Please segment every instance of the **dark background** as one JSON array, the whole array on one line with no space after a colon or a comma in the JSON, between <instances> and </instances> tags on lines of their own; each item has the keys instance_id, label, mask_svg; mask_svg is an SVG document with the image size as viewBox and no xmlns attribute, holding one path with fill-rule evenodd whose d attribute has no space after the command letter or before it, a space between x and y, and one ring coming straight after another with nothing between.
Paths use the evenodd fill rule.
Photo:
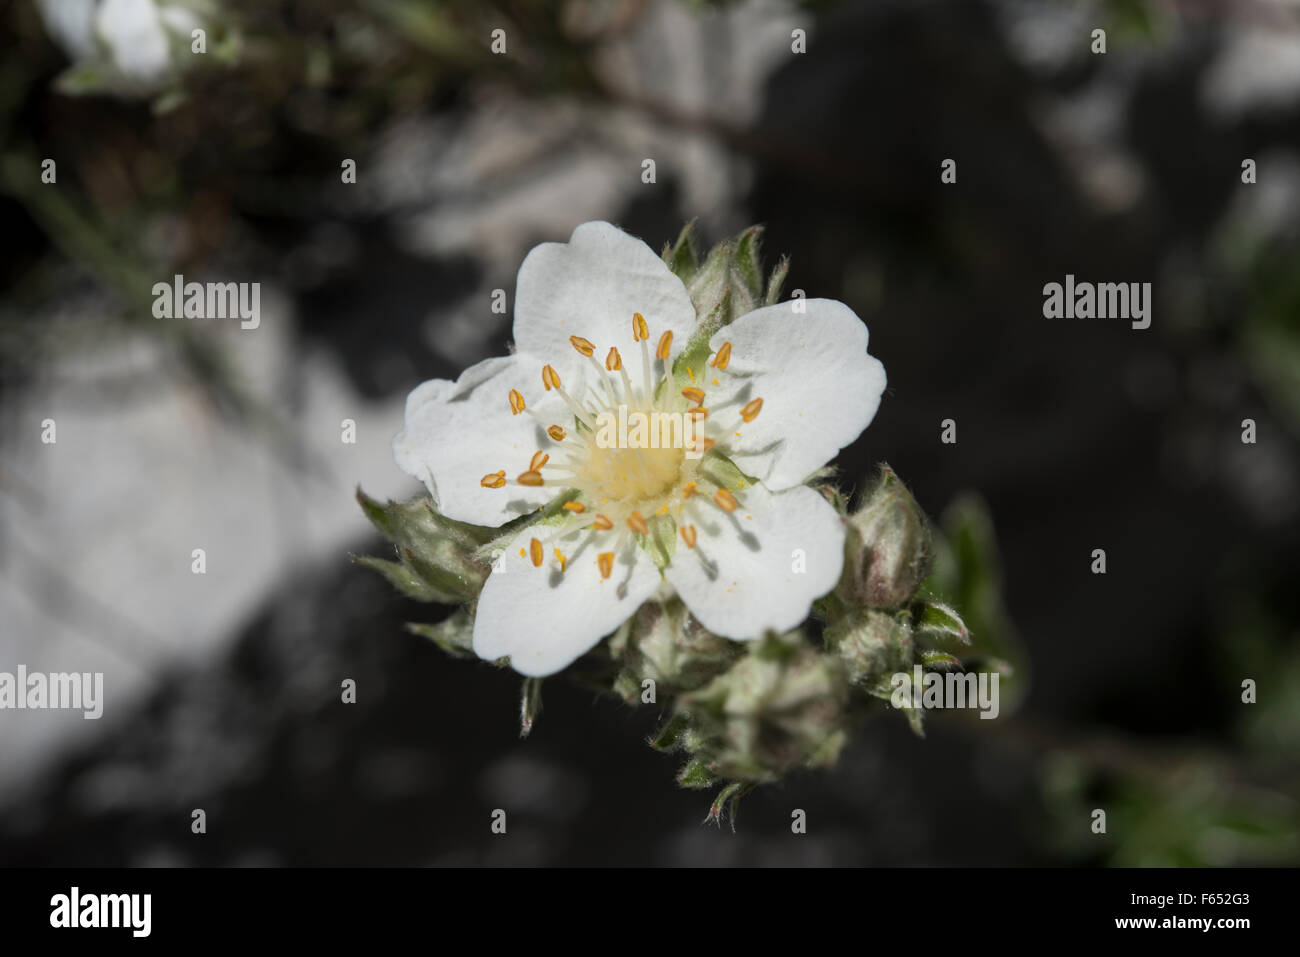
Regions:
<instances>
[{"instance_id":1,"label":"dark background","mask_svg":"<svg viewBox=\"0 0 1300 957\"><path fill-rule=\"evenodd\" d=\"M0 864L347 864L1250 864L1300 861L1300 655L1296 645L1300 363L1300 80L1286 58L1300 48L1300 11L1288 4L920 2L708 5L661 3L376 4L281 2L222 5L223 30L244 37L239 57L165 78L150 89L65 93L68 59L30 3L0 4L5 27L0 489L7 529L0 552L8 602L28 609L1 624L0 671L50 650L44 615L97 644L131 643L132 621L169 632L172 644L133 663L129 698L111 698L94 732L52 736L0 766ZM577 222L605 217L658 248L694 216L709 241L762 222L769 259L792 257L788 287L847 302L866 320L890 385L875 422L838 461L847 484L859 488L887 460L934 517L968 490L985 500L995 525L1007 608L1033 673L1020 711L994 722L934 720L924 741L889 713L860 726L838 769L761 788L742 802L737 833L700 826L711 797L674 787L675 760L643 745L659 717L550 679L533 736L517 739L518 676L450 658L401 627L444 612L401 599L347 553L383 553L349 498L357 481L376 494L414 494L384 455L411 387L506 350L509 323L488 308L534 242L564 240ZM118 350L156 350L158 371L76 383L86 428L60 432L59 450L176 390L193 399L200 418L258 448L334 524L325 548L281 493L242 487L238 467L210 479L233 490L227 504L169 479L166 493L214 515L274 513L284 545L230 610L209 614L210 591L186 599L196 638L153 615L170 586L142 574L132 595L110 590L75 558L99 533L66 521L68 497L139 450L111 444L54 466L39 459L40 402L69 405L64 368ZM264 328L245 333L153 320L146 289L179 270L263 282ZM161 426L128 490L102 502L118 523L106 560L130 567L171 536L186 576L192 528L136 541L169 460L190 457L190 432ZM1152 282L1153 324L1043 318L1041 287L1070 273L1091 281ZM331 388L372 439L364 469L313 401ZM264 389L247 369L259 349L278 349L280 374ZM36 185L43 156L59 157L58 187ZM357 158L358 186L339 184L339 157ZM74 634L64 666L93 669ZM495 26L507 28L507 56L486 51ZM1091 809L1108 810L1108 834L1089 833ZM808 30L808 53L790 54L791 28ZM508 835L488 831L496 807L510 811ZM790 834L791 809L807 810L808 834ZM357 680L358 703L339 703L342 679ZM1242 679L1258 681L1259 703L1241 704ZM957 184L940 183L940 162L957 159ZM1092 549L1106 549L1108 574L1091 574ZM1107 29L1107 53L1089 52L1094 27ZM938 441L944 418L957 420L957 444ZM209 832L191 834L190 810L202 807ZM657 158L658 182L640 182L645 156ZM1244 158L1258 160L1258 183L1242 184ZM1257 444L1241 443L1244 418L1257 422ZM2 713L0 724L49 717Z\"/></svg>"}]
</instances>

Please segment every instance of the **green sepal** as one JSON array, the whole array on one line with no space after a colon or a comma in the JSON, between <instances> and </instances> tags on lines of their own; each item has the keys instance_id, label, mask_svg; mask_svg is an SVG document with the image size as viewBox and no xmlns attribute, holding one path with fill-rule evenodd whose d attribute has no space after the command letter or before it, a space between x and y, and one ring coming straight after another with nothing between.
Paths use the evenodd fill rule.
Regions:
<instances>
[{"instance_id":1,"label":"green sepal","mask_svg":"<svg viewBox=\"0 0 1300 957\"><path fill-rule=\"evenodd\" d=\"M542 708L541 688L543 679L535 677L528 677L522 682L520 713L520 737L525 739L529 735Z\"/></svg>"},{"instance_id":2,"label":"green sepal","mask_svg":"<svg viewBox=\"0 0 1300 957\"><path fill-rule=\"evenodd\" d=\"M420 623L407 623L406 630L411 633L429 639L439 646L442 650L455 657L467 658L474 657L472 639L473 625L471 617L466 609L461 608L441 622L432 624Z\"/></svg>"},{"instance_id":3,"label":"green sepal","mask_svg":"<svg viewBox=\"0 0 1300 957\"><path fill-rule=\"evenodd\" d=\"M682 788L701 789L711 787L717 783L718 777L701 759L693 757L681 768L676 777L677 782Z\"/></svg>"},{"instance_id":4,"label":"green sepal","mask_svg":"<svg viewBox=\"0 0 1300 957\"><path fill-rule=\"evenodd\" d=\"M697 220L693 219L684 225L675 243L666 244L662 256L663 260L674 274L684 283L690 283L698 268L698 255L695 243L695 227Z\"/></svg>"}]
</instances>

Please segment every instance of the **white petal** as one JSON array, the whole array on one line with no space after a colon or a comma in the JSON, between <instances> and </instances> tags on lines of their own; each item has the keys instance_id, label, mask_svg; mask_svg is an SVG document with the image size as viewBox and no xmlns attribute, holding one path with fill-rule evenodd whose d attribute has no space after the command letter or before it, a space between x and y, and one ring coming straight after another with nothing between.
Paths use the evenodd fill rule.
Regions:
<instances>
[{"instance_id":1,"label":"white petal","mask_svg":"<svg viewBox=\"0 0 1300 957\"><path fill-rule=\"evenodd\" d=\"M845 534L844 524L834 509L818 492L803 486L776 493L755 485L735 492L740 507L730 514L706 504L696 510L697 546L688 550L680 544L664 574L696 618L712 632L738 640L756 639L768 630L785 631L803 622L814 600L830 591L837 583L842 570Z\"/></svg>"},{"instance_id":2,"label":"white petal","mask_svg":"<svg viewBox=\"0 0 1300 957\"><path fill-rule=\"evenodd\" d=\"M478 601L473 634L474 651L482 658L492 660L509 655L513 669L528 676L545 676L563 669L616 629L659 587L661 577L650 557L629 538L616 559L611 577L602 580L597 560L604 534L578 530L546 546L543 566L532 566L529 547L532 538L546 539L547 527L523 529L504 553L504 565L491 573ZM567 558L563 573L553 551L557 546Z\"/></svg>"},{"instance_id":3,"label":"white petal","mask_svg":"<svg viewBox=\"0 0 1300 957\"><path fill-rule=\"evenodd\" d=\"M465 371L455 383L445 380L430 380L420 385L407 397L404 428L392 441L396 463L404 471L425 483L441 513L455 520L494 527L533 510L557 496L558 488L509 485L495 490L479 484L485 475L504 469L510 482L527 469L534 454L541 449L554 457L557 448L536 419L526 413L512 414L509 399L510 389L518 389L546 423L571 427L573 415L554 392L544 392L541 382L541 364L520 355L485 360Z\"/></svg>"},{"instance_id":4,"label":"white petal","mask_svg":"<svg viewBox=\"0 0 1300 957\"><path fill-rule=\"evenodd\" d=\"M161 76L170 67L170 53L169 40L161 22L154 0L104 0L98 11L96 24L98 33L111 51L112 57L126 74L138 80L151 81Z\"/></svg>"},{"instance_id":5,"label":"white petal","mask_svg":"<svg viewBox=\"0 0 1300 957\"><path fill-rule=\"evenodd\" d=\"M554 364L562 377L586 363L569 342L569 336L581 336L596 345L596 357L602 364L611 346L617 346L634 384L641 386L641 346L632 339L633 313L640 312L646 319L650 335L648 343L652 356L662 333L673 331L672 357L678 354L696 325L695 311L683 284L646 244L606 222L589 222L576 227L568 244L548 243L537 246L526 257L518 274L513 334L517 350Z\"/></svg>"},{"instance_id":6,"label":"white petal","mask_svg":"<svg viewBox=\"0 0 1300 957\"><path fill-rule=\"evenodd\" d=\"M724 373L708 369L705 404L711 410L708 426L721 432L705 432L731 448L730 456L737 466L775 491L792 487L832 459L845 446L854 441L874 418L887 380L881 361L867 354L868 328L848 306L834 300L806 299L806 314L795 314L789 302L752 311L716 333L709 342L714 352L729 340L733 344L730 362ZM738 411L753 399L762 397L763 405L753 422L743 423Z\"/></svg>"}]
</instances>

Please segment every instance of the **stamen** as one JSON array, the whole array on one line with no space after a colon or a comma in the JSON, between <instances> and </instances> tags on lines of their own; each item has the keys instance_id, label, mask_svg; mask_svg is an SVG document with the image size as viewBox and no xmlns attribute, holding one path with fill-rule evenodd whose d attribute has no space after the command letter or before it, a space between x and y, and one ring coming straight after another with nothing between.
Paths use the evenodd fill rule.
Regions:
<instances>
[{"instance_id":1,"label":"stamen","mask_svg":"<svg viewBox=\"0 0 1300 957\"><path fill-rule=\"evenodd\" d=\"M716 445L716 440L706 437L699 437L695 443L695 451L702 453L706 453Z\"/></svg>"},{"instance_id":2,"label":"stamen","mask_svg":"<svg viewBox=\"0 0 1300 957\"><path fill-rule=\"evenodd\" d=\"M667 360L669 357L671 345L674 333L670 330L663 333L658 343L656 351L656 357L661 360Z\"/></svg>"},{"instance_id":3,"label":"stamen","mask_svg":"<svg viewBox=\"0 0 1300 957\"><path fill-rule=\"evenodd\" d=\"M681 393L684 397L698 405L704 401L705 395L704 391L696 387L692 386L681 389Z\"/></svg>"},{"instance_id":4,"label":"stamen","mask_svg":"<svg viewBox=\"0 0 1300 957\"><path fill-rule=\"evenodd\" d=\"M539 472L542 467L549 461L549 455L539 450L534 455L530 461L529 471L534 472Z\"/></svg>"},{"instance_id":5,"label":"stamen","mask_svg":"<svg viewBox=\"0 0 1300 957\"><path fill-rule=\"evenodd\" d=\"M622 363L621 356L616 347L611 347L609 352L605 361L605 368L609 371L619 371L622 367Z\"/></svg>"},{"instance_id":6,"label":"stamen","mask_svg":"<svg viewBox=\"0 0 1300 957\"><path fill-rule=\"evenodd\" d=\"M692 523L691 525L686 525L680 528L681 535L688 548L694 548L697 541L697 529Z\"/></svg>"},{"instance_id":7,"label":"stamen","mask_svg":"<svg viewBox=\"0 0 1300 957\"><path fill-rule=\"evenodd\" d=\"M630 529L640 535L648 535L649 529L645 519L639 512L633 511L627 519L627 524Z\"/></svg>"},{"instance_id":8,"label":"stamen","mask_svg":"<svg viewBox=\"0 0 1300 957\"><path fill-rule=\"evenodd\" d=\"M687 410L686 414L692 417L702 419L707 418L709 411L708 409L702 406L698 406Z\"/></svg>"},{"instance_id":9,"label":"stamen","mask_svg":"<svg viewBox=\"0 0 1300 957\"><path fill-rule=\"evenodd\" d=\"M651 363L649 350L647 342L648 338L648 331L644 331L644 319L642 325L643 330L640 344L642 363L642 382L644 398L649 401L653 393L653 385L651 375Z\"/></svg>"},{"instance_id":10,"label":"stamen","mask_svg":"<svg viewBox=\"0 0 1300 957\"><path fill-rule=\"evenodd\" d=\"M563 509L578 514L585 512L586 508L582 503L575 501L568 501L562 507Z\"/></svg>"},{"instance_id":11,"label":"stamen","mask_svg":"<svg viewBox=\"0 0 1300 957\"><path fill-rule=\"evenodd\" d=\"M728 340L722 345L709 364L721 371L726 369L729 364L731 355L732 345Z\"/></svg>"},{"instance_id":12,"label":"stamen","mask_svg":"<svg viewBox=\"0 0 1300 957\"><path fill-rule=\"evenodd\" d=\"M562 442L565 438L567 434L565 430L560 425L550 425L546 431L550 437L557 442Z\"/></svg>"},{"instance_id":13,"label":"stamen","mask_svg":"<svg viewBox=\"0 0 1300 957\"><path fill-rule=\"evenodd\" d=\"M589 411L582 406L571 397L561 386L557 384L555 390L570 408L576 417L595 432L596 427Z\"/></svg>"},{"instance_id":14,"label":"stamen","mask_svg":"<svg viewBox=\"0 0 1300 957\"><path fill-rule=\"evenodd\" d=\"M761 397L753 400L743 407L740 414L743 420L748 423L753 421L759 413L763 404L763 400Z\"/></svg>"},{"instance_id":15,"label":"stamen","mask_svg":"<svg viewBox=\"0 0 1300 957\"><path fill-rule=\"evenodd\" d=\"M612 573L615 554L612 552L606 552L598 554L598 565L601 573L602 579L608 579Z\"/></svg>"},{"instance_id":16,"label":"stamen","mask_svg":"<svg viewBox=\"0 0 1300 957\"><path fill-rule=\"evenodd\" d=\"M728 512L732 512L736 510L738 504L732 493L725 489L719 488L715 493L713 498L716 504Z\"/></svg>"},{"instance_id":17,"label":"stamen","mask_svg":"<svg viewBox=\"0 0 1300 957\"><path fill-rule=\"evenodd\" d=\"M634 342L645 340L649 337L648 329L646 321L643 315L639 312L635 312L633 318L633 330Z\"/></svg>"},{"instance_id":18,"label":"stamen","mask_svg":"<svg viewBox=\"0 0 1300 957\"><path fill-rule=\"evenodd\" d=\"M572 346L581 354L585 357L591 357L594 353L594 345L588 340L580 336L572 335L569 339Z\"/></svg>"},{"instance_id":19,"label":"stamen","mask_svg":"<svg viewBox=\"0 0 1300 957\"><path fill-rule=\"evenodd\" d=\"M602 514L597 514L595 519L592 524L595 529L603 531L613 529L613 522L606 516Z\"/></svg>"},{"instance_id":20,"label":"stamen","mask_svg":"<svg viewBox=\"0 0 1300 957\"><path fill-rule=\"evenodd\" d=\"M685 484L682 489L683 495L683 499L687 499L696 494L697 492L697 483L694 481L690 481Z\"/></svg>"},{"instance_id":21,"label":"stamen","mask_svg":"<svg viewBox=\"0 0 1300 957\"><path fill-rule=\"evenodd\" d=\"M511 389L509 393L509 398L512 414L516 415L525 410L526 406L525 401L521 393L516 389Z\"/></svg>"},{"instance_id":22,"label":"stamen","mask_svg":"<svg viewBox=\"0 0 1300 957\"><path fill-rule=\"evenodd\" d=\"M554 551L555 556L560 565L560 571L564 573L567 563L567 558L557 547Z\"/></svg>"},{"instance_id":23,"label":"stamen","mask_svg":"<svg viewBox=\"0 0 1300 957\"><path fill-rule=\"evenodd\" d=\"M530 558L534 567L541 567L544 559L544 552L542 544L537 538L532 538L530 542Z\"/></svg>"},{"instance_id":24,"label":"stamen","mask_svg":"<svg viewBox=\"0 0 1300 957\"><path fill-rule=\"evenodd\" d=\"M545 391L549 391L553 388L558 388L562 385L560 378L552 366L548 364L542 369L542 379Z\"/></svg>"},{"instance_id":25,"label":"stamen","mask_svg":"<svg viewBox=\"0 0 1300 957\"><path fill-rule=\"evenodd\" d=\"M530 470L520 474L516 480L518 484L531 487L538 487L543 485L544 481L540 473L534 470Z\"/></svg>"},{"instance_id":26,"label":"stamen","mask_svg":"<svg viewBox=\"0 0 1300 957\"><path fill-rule=\"evenodd\" d=\"M501 488L506 484L505 469L500 471L483 476L480 482L481 486L487 488Z\"/></svg>"}]
</instances>

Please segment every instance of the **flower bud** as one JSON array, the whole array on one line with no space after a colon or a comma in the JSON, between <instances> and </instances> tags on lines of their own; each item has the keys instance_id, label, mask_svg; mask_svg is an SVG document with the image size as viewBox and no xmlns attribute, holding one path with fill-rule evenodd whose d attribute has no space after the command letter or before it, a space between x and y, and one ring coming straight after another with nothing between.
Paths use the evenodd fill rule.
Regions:
<instances>
[{"instance_id":1,"label":"flower bud","mask_svg":"<svg viewBox=\"0 0 1300 957\"><path fill-rule=\"evenodd\" d=\"M408 503L381 503L358 489L356 498L373 525L395 545L398 561L393 562L368 556L355 557L355 561L383 574L391 583L413 599L454 604L471 600L478 596L491 568L481 556L481 549L497 531L453 521L439 514L427 498L420 498Z\"/></svg>"},{"instance_id":2,"label":"flower bud","mask_svg":"<svg viewBox=\"0 0 1300 957\"><path fill-rule=\"evenodd\" d=\"M164 88L184 71L205 60L193 51L195 31L204 30L203 47L205 54L211 41L214 60L222 54L221 39L229 32L220 19L217 5L204 0L101 0L97 5L73 4L63 0L38 0L38 9L52 38L77 62L57 80L60 91L71 94L106 93L128 97L149 96ZM73 6L85 13L79 16L68 13Z\"/></svg>"},{"instance_id":3,"label":"flower bud","mask_svg":"<svg viewBox=\"0 0 1300 957\"><path fill-rule=\"evenodd\" d=\"M674 597L665 601L648 601L641 606L625 628L619 630L609 644L611 653L623 659L623 668L615 684L616 690L629 702L643 694L645 680L655 681L656 692L686 690L700 687L724 669L744 651L740 645L709 632L689 613L680 599Z\"/></svg>"},{"instance_id":4,"label":"flower bud","mask_svg":"<svg viewBox=\"0 0 1300 957\"><path fill-rule=\"evenodd\" d=\"M931 533L924 514L896 474L886 465L882 465L880 479L862 506L847 518L848 530L846 559L842 587L850 604L879 609L899 608L909 602L929 573L932 552Z\"/></svg>"},{"instance_id":5,"label":"flower bud","mask_svg":"<svg viewBox=\"0 0 1300 957\"><path fill-rule=\"evenodd\" d=\"M843 670L835 658L817 651L797 632L750 643L743 657L701 689L681 695L676 710L688 719L692 729L682 738L697 760L720 779L753 782L774 781L795 768L832 766L846 738L844 706L848 695Z\"/></svg>"},{"instance_id":6,"label":"flower bud","mask_svg":"<svg viewBox=\"0 0 1300 957\"><path fill-rule=\"evenodd\" d=\"M843 663L848 680L853 684L865 686L871 694L886 688L893 673L910 669L914 658L914 648L911 630L906 623L891 613L868 610L860 616L851 615L828 625L825 634L827 644Z\"/></svg>"}]
</instances>

